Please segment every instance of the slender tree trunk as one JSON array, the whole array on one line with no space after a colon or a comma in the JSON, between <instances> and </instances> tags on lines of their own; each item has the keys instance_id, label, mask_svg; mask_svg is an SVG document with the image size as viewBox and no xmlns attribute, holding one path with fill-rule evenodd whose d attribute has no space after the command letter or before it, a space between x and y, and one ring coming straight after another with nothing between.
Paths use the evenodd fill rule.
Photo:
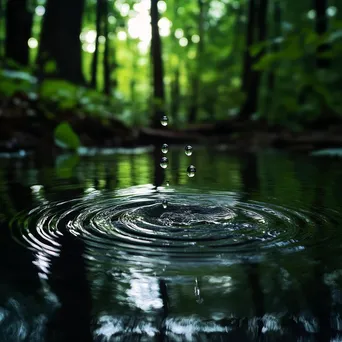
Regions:
<instances>
[{"instance_id":1,"label":"slender tree trunk","mask_svg":"<svg viewBox=\"0 0 342 342\"><path fill-rule=\"evenodd\" d=\"M242 49L241 42L241 32L244 27L244 23L241 18L244 13L244 7L243 9L244 4L241 3L239 7L235 10L232 6L229 7L229 11L234 13L235 19L234 27L234 31L232 39L232 52L229 57L227 64L229 64L229 66L236 64L235 63L239 64L242 57L238 54L234 52L236 51L240 51Z\"/></svg>"},{"instance_id":2,"label":"slender tree trunk","mask_svg":"<svg viewBox=\"0 0 342 342\"><path fill-rule=\"evenodd\" d=\"M4 4L4 0L0 0L0 30L6 31L5 30L5 28L3 24L5 19L5 13ZM2 60L5 54L4 49L4 41L2 40L0 40L0 60ZM1 63L0 61L0 65L1 67Z\"/></svg>"},{"instance_id":3,"label":"slender tree trunk","mask_svg":"<svg viewBox=\"0 0 342 342\"><path fill-rule=\"evenodd\" d=\"M197 63L195 72L192 76L192 82L193 92L192 99L190 104L188 122L193 124L197 119L199 107L199 96L201 79L202 63L202 58L204 47L204 26L205 22L204 1L202 0L198 0L199 16L199 21L198 25L200 41L199 40L197 51Z\"/></svg>"},{"instance_id":4,"label":"slender tree trunk","mask_svg":"<svg viewBox=\"0 0 342 342\"><path fill-rule=\"evenodd\" d=\"M171 83L170 92L170 115L174 124L177 125L178 119L178 114L180 106L180 87L179 83L180 71L180 63L179 56L176 57L175 62L172 66L172 70L173 78ZM175 31L176 29L174 24L171 28L171 32L170 37L172 37L171 48L172 50L177 51L179 48L179 44L178 40L175 36ZM174 0L173 6L173 15L171 19L173 22L177 20L178 14L177 12L179 7L179 0Z\"/></svg>"},{"instance_id":5,"label":"slender tree trunk","mask_svg":"<svg viewBox=\"0 0 342 342\"><path fill-rule=\"evenodd\" d=\"M108 13L108 8L109 4L107 0L104 4L104 13L103 17L104 21L104 32L105 42L104 57L103 61L104 65L104 93L109 96L111 92L111 74L109 58L110 50L109 34Z\"/></svg>"},{"instance_id":6,"label":"slender tree trunk","mask_svg":"<svg viewBox=\"0 0 342 342\"><path fill-rule=\"evenodd\" d=\"M319 36L323 35L327 32L328 28L328 18L326 12L328 5L328 0L314 0L314 4L313 4L316 11L316 32ZM316 58L317 67L322 69L324 68L328 68L330 65L329 59L323 56L323 57L318 55L321 54L329 50L330 47L329 44L323 44L318 47L317 52L317 60Z\"/></svg>"},{"instance_id":7,"label":"slender tree trunk","mask_svg":"<svg viewBox=\"0 0 342 342\"><path fill-rule=\"evenodd\" d=\"M274 32L273 37L274 39L281 36L281 10L280 3L279 1L275 1L273 5L273 16ZM268 91L271 97L273 93L275 86L275 74L274 69L273 69L269 72L267 81L268 85ZM279 50L278 46L274 41L271 47L271 52L276 52Z\"/></svg>"},{"instance_id":8,"label":"slender tree trunk","mask_svg":"<svg viewBox=\"0 0 342 342\"><path fill-rule=\"evenodd\" d=\"M135 75L136 75L138 71L138 67L136 55L134 53L132 64L132 68L133 76L130 82L130 94L131 102L133 105L133 106L135 105L136 97L136 80Z\"/></svg>"},{"instance_id":9,"label":"slender tree trunk","mask_svg":"<svg viewBox=\"0 0 342 342\"><path fill-rule=\"evenodd\" d=\"M240 118L245 119L250 119L253 114L258 110L258 97L262 73L259 71L253 70L253 64L259 61L265 55L265 51L264 47L254 59L250 54L249 51L246 51L245 64L244 69L242 90L246 93L247 97L243 106L240 112ZM258 27L258 33L257 42L260 43L266 39L267 31L267 16L268 0L259 0L258 16L257 17L256 27ZM252 24L248 23L247 42L247 47L250 48L250 43L253 43L253 36L254 18ZM255 5L254 0L250 0L249 15L254 16L254 11L253 9Z\"/></svg>"},{"instance_id":10,"label":"slender tree trunk","mask_svg":"<svg viewBox=\"0 0 342 342\"><path fill-rule=\"evenodd\" d=\"M95 89L97 89L97 73L98 69L99 53L99 35L100 37L102 31L101 29L101 25L103 13L103 0L97 0L96 5L96 31L95 50L93 56L91 70L91 79L90 86Z\"/></svg>"},{"instance_id":11,"label":"slender tree trunk","mask_svg":"<svg viewBox=\"0 0 342 342\"><path fill-rule=\"evenodd\" d=\"M177 123L180 104L180 75L179 66L177 66L177 67L174 74L174 78L171 85L171 102L170 111L174 122Z\"/></svg>"},{"instance_id":12,"label":"slender tree trunk","mask_svg":"<svg viewBox=\"0 0 342 342\"><path fill-rule=\"evenodd\" d=\"M77 84L84 84L84 79L82 71L82 60L81 45L79 37L81 32L82 17L83 15L85 0L73 0L71 3L70 0L48 0L46 6L46 12L43 20L41 37L37 63L40 69L44 71L44 66L47 61L55 61L57 70L55 76Z\"/></svg>"},{"instance_id":13,"label":"slender tree trunk","mask_svg":"<svg viewBox=\"0 0 342 342\"><path fill-rule=\"evenodd\" d=\"M275 63L272 69L268 72L266 81L267 87L267 94L264 98L264 110L268 116L268 118L274 117L274 106L276 95L276 76L275 71L278 67ZM273 17L273 32L272 36L274 41L277 37L281 37L281 11L280 2L281 1L277 0L273 2L273 7L272 11ZM279 51L279 47L277 42L273 41L269 49L269 53L275 53Z\"/></svg>"},{"instance_id":14,"label":"slender tree trunk","mask_svg":"<svg viewBox=\"0 0 342 342\"><path fill-rule=\"evenodd\" d=\"M113 89L117 88L118 84L118 81L115 73L112 72L115 71L117 67L115 49L115 43L111 42L109 42L110 46L109 44L110 58L109 57L110 74L110 79L111 89Z\"/></svg>"},{"instance_id":15,"label":"slender tree trunk","mask_svg":"<svg viewBox=\"0 0 342 342\"><path fill-rule=\"evenodd\" d=\"M160 119L165 113L165 96L164 83L163 79L164 77L164 73L162 55L162 48L158 25L159 16L158 9L158 0L151 0L151 26L152 34L151 47L151 51L153 75L153 112L152 127L160 127Z\"/></svg>"},{"instance_id":16,"label":"slender tree trunk","mask_svg":"<svg viewBox=\"0 0 342 342\"><path fill-rule=\"evenodd\" d=\"M243 63L242 86L241 90L245 93L247 93L249 87L252 69L252 57L250 53L250 48L253 44L254 40L255 22L256 7L255 0L249 0L248 9L248 20L247 25L246 40L244 58Z\"/></svg>"},{"instance_id":17,"label":"slender tree trunk","mask_svg":"<svg viewBox=\"0 0 342 342\"><path fill-rule=\"evenodd\" d=\"M26 66L29 64L29 53L28 40L31 36L32 27L33 21L33 14L28 9L28 1L24 0L8 0L5 13L6 15L6 27L5 50L5 57L21 65Z\"/></svg>"}]
</instances>

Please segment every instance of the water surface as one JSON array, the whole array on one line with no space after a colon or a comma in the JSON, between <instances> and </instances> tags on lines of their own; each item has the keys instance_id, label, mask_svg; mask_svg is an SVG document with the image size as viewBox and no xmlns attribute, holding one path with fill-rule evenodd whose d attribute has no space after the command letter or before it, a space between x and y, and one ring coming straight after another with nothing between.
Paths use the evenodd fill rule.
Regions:
<instances>
[{"instance_id":1,"label":"water surface","mask_svg":"<svg viewBox=\"0 0 342 342\"><path fill-rule=\"evenodd\" d=\"M12 158L0 157L0 222L1 226L0 341L246 341L338 341L341 334L342 275L341 184L342 162L338 159L286 154L272 151L253 154L239 155L213 149L195 148L191 157L186 156L183 150L171 148L168 153L169 165L165 171L159 166L159 154L147 151L119 151L115 153L50 156L17 155ZM194 178L187 177L187 167L192 163L198 170Z\"/></svg>"}]
</instances>

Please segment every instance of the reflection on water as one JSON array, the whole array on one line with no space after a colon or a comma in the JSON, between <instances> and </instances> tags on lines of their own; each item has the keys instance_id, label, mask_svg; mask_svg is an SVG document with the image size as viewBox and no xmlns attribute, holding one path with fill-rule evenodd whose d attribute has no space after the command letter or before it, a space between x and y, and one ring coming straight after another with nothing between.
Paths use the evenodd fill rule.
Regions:
<instances>
[{"instance_id":1,"label":"reflection on water","mask_svg":"<svg viewBox=\"0 0 342 342\"><path fill-rule=\"evenodd\" d=\"M200 171L193 179L187 176L188 159L183 150L172 149L168 152L169 166L165 171L159 165L161 151L152 153L84 154L80 156L66 155L46 163L34 156L1 159L0 168L0 269L2 276L0 287L0 341L198 341L337 341L342 339L342 296L341 241L341 162L337 159L318 159L269 153L239 156L197 148L192 161ZM166 199L168 207L161 205ZM171 183L166 187L165 179Z\"/></svg>"}]
</instances>

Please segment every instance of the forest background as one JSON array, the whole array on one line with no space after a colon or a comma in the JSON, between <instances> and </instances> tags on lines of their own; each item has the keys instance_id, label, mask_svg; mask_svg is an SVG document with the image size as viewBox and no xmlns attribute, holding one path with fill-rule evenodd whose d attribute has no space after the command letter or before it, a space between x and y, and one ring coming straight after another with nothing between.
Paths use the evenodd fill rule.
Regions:
<instances>
[{"instance_id":1,"label":"forest background","mask_svg":"<svg viewBox=\"0 0 342 342\"><path fill-rule=\"evenodd\" d=\"M79 146L130 146L158 142L167 137L170 142L186 141L228 143L236 146L273 145L277 146L290 145L302 149L308 149L342 144L342 9L337 0L168 0L124 0L0 0L0 150L26 149L56 145L73 149ZM161 127L160 120L165 114L169 120L167 129Z\"/></svg>"}]
</instances>

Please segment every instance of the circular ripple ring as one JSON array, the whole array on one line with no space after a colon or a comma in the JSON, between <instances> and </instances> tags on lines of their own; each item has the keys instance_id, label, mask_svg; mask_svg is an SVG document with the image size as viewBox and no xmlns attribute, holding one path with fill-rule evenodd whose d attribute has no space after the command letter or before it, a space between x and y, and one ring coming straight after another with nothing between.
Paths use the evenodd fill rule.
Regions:
<instances>
[{"instance_id":1,"label":"circular ripple ring","mask_svg":"<svg viewBox=\"0 0 342 342\"><path fill-rule=\"evenodd\" d=\"M238 200L238 196L234 194L159 193L150 191L146 194L127 194L123 196L103 196L48 204L17 216L12 223L12 234L17 241L29 248L41 251L52 256L58 255L61 246L60 237L65 234L72 234L83 240L93 254L109 253L117 258L128 256L183 258L195 256L197 261L201 262L226 255L256 255L274 248L284 251L300 250L318 241L314 240L314 233L323 221L327 223L327 218L320 214L258 202L243 202ZM166 197L168 202L167 208L163 208L161 200Z\"/></svg>"}]
</instances>

